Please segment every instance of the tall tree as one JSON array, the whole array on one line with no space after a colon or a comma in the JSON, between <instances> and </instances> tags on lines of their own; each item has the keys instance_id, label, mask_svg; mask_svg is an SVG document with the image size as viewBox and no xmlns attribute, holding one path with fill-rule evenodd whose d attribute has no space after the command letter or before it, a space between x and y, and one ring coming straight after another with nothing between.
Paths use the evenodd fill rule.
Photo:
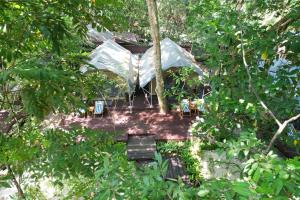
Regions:
<instances>
[{"instance_id":1,"label":"tall tree","mask_svg":"<svg viewBox=\"0 0 300 200\"><path fill-rule=\"evenodd\" d=\"M158 16L156 0L147 0L148 11L149 19L151 30L151 34L153 42L154 52L154 61L156 76L156 91L160 108L160 113L164 113L164 115L167 111L167 106L165 98L163 92L164 94L164 82L162 74L161 61L160 37L159 30Z\"/></svg>"},{"instance_id":2,"label":"tall tree","mask_svg":"<svg viewBox=\"0 0 300 200\"><path fill-rule=\"evenodd\" d=\"M91 23L99 28L108 28L112 30L123 27L118 19L114 20L112 15L115 9L119 8L119 2L107 3L101 0L93 1L88 0L68 1L37 0L31 1L13 1L5 0L0 2L0 111L4 111L4 117L0 119L0 169L7 168L6 180L10 179L17 189L20 198L24 199L26 195L21 186L21 176L26 169L36 153L35 150L25 150L21 145L25 138L33 138L35 133L27 128L35 126L34 117L40 120L52 112L66 113L76 109L80 102L80 96L82 92L79 82L84 78L77 72L85 57L84 52L87 46L84 42L86 29L86 25ZM18 148L27 153L15 156ZM4 176L0 176L0 187ZM34 148L30 142L30 149ZM37 119L36 124L41 124Z\"/></svg>"}]
</instances>

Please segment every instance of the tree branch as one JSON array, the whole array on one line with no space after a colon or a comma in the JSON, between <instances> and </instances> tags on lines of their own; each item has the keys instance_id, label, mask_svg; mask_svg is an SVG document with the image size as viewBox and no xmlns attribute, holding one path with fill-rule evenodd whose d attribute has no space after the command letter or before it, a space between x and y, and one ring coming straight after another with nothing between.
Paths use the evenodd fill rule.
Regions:
<instances>
[{"instance_id":1,"label":"tree branch","mask_svg":"<svg viewBox=\"0 0 300 200\"><path fill-rule=\"evenodd\" d=\"M275 115L268 107L263 101L258 94L253 86L252 82L252 78L250 72L247 62L246 63L245 52L243 42L243 34L241 30L241 44L242 54L244 66L246 70L248 76L249 86L251 90L254 94L257 99L261 105L265 110L275 121L278 125L279 127L281 124L280 122Z\"/></svg>"},{"instance_id":2,"label":"tree branch","mask_svg":"<svg viewBox=\"0 0 300 200\"><path fill-rule=\"evenodd\" d=\"M272 138L270 142L266 151L266 153L268 153L275 142L276 140L280 135L289 123L294 121L298 119L299 117L300 119L300 114L297 115L292 117L285 121L281 124L276 132Z\"/></svg>"},{"instance_id":3,"label":"tree branch","mask_svg":"<svg viewBox=\"0 0 300 200\"><path fill-rule=\"evenodd\" d=\"M281 134L289 123L298 119L299 117L300 119L300 114L297 115L290 118L282 123L279 121L272 111L273 110L270 110L260 97L256 90L255 89L252 84L252 79L248 64L247 65L245 54L243 42L243 33L241 30L241 45L243 61L244 66L247 72L249 82L249 86L254 94L256 98L262 106L269 114L272 117L279 127L276 132L273 136L267 148L266 153L267 154L270 150L276 140Z\"/></svg>"},{"instance_id":4,"label":"tree branch","mask_svg":"<svg viewBox=\"0 0 300 200\"><path fill-rule=\"evenodd\" d=\"M14 174L13 171L9 165L6 166L10 175L12 176L12 180L18 191L18 194L21 199L26 199L25 196L25 195L21 187Z\"/></svg>"},{"instance_id":5,"label":"tree branch","mask_svg":"<svg viewBox=\"0 0 300 200\"><path fill-rule=\"evenodd\" d=\"M298 9L300 8L299 6L294 9L294 10L283 17L277 22L274 24L271 30L276 30L279 34L283 32L293 23L299 20L300 18L300 13L296 13ZM296 12L294 12L295 10Z\"/></svg>"},{"instance_id":6,"label":"tree branch","mask_svg":"<svg viewBox=\"0 0 300 200\"><path fill-rule=\"evenodd\" d=\"M16 117L12 119L9 123L5 123L5 122L7 119L5 119L5 115L3 121L5 121L2 123L0 123L1 126L0 131L4 132L4 134L11 135L10 133L14 126L14 125L18 124L19 127L21 123L20 122L25 120L27 116L25 113L18 113L18 115L16 115ZM8 115L7 117L9 117Z\"/></svg>"}]
</instances>

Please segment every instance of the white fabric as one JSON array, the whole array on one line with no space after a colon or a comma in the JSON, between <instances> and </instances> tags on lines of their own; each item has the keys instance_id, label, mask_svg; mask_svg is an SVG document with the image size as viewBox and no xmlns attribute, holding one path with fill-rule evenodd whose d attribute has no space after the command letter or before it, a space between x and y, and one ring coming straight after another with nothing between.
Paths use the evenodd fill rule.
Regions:
<instances>
[{"instance_id":1,"label":"white fabric","mask_svg":"<svg viewBox=\"0 0 300 200\"><path fill-rule=\"evenodd\" d=\"M88 62L96 68L100 70L108 70L122 77L127 81L128 85L128 93L132 93L134 89L137 76L137 62L138 64L137 57L133 56L130 51L124 48L115 42L111 40L107 40L102 44L95 49L90 56L91 60ZM80 71L84 73L93 68L84 66L80 68Z\"/></svg>"},{"instance_id":2,"label":"white fabric","mask_svg":"<svg viewBox=\"0 0 300 200\"><path fill-rule=\"evenodd\" d=\"M108 40L112 40L114 36L113 33L106 31L108 32L99 32L90 25L87 26L88 30L87 35L89 40L91 40L93 42L98 42L98 43Z\"/></svg>"},{"instance_id":3,"label":"white fabric","mask_svg":"<svg viewBox=\"0 0 300 200\"><path fill-rule=\"evenodd\" d=\"M100 43L105 41L108 40L118 39L130 42L138 42L138 36L132 33L128 32L121 33L106 31L103 32L99 32L90 25L87 26L88 30L87 35L89 40L94 43Z\"/></svg>"},{"instance_id":4,"label":"white fabric","mask_svg":"<svg viewBox=\"0 0 300 200\"><path fill-rule=\"evenodd\" d=\"M194 57L188 52L184 49L182 48L170 39L169 38L165 38L165 39L161 41L161 54L162 70L164 71L170 68L171 67L179 67L192 66L198 74L203 75L203 71L195 64L194 63ZM154 58L154 48L152 47L148 49L142 57L140 61L139 70L139 76L140 86L143 87L148 83L155 77Z\"/></svg>"},{"instance_id":5,"label":"white fabric","mask_svg":"<svg viewBox=\"0 0 300 200\"><path fill-rule=\"evenodd\" d=\"M128 92L131 94L134 90L137 77L139 70L139 75L140 87L144 87L148 83L155 77L154 58L154 51L153 47L147 50L139 62L138 56L131 54L131 52L108 38L103 44L98 46L91 54L89 64L93 65L96 69L103 70L108 70L124 78L128 83ZM172 67L184 67L189 66L193 67L198 74L203 75L203 71L194 63L194 59L192 55L184 49L168 38L161 41L161 50L162 68L164 71ZM94 68L91 68L86 66L80 67L80 71L84 73Z\"/></svg>"}]
</instances>

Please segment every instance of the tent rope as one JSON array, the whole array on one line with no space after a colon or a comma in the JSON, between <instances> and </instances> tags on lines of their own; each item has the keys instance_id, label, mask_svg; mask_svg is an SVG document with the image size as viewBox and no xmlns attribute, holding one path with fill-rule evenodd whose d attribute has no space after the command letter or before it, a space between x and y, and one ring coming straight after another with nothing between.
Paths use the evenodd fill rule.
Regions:
<instances>
[{"instance_id":1,"label":"tent rope","mask_svg":"<svg viewBox=\"0 0 300 200\"><path fill-rule=\"evenodd\" d=\"M134 90L131 95L130 93L128 94L129 98L129 107L130 113L132 113L134 98L135 100L135 94L134 96L135 92ZM132 99L131 97L132 95Z\"/></svg>"},{"instance_id":2,"label":"tent rope","mask_svg":"<svg viewBox=\"0 0 300 200\"><path fill-rule=\"evenodd\" d=\"M142 87L141 87L143 92L145 96L145 98L150 108L154 107L153 106L152 101L152 96L150 92ZM148 94L150 95L150 101L149 103Z\"/></svg>"}]
</instances>

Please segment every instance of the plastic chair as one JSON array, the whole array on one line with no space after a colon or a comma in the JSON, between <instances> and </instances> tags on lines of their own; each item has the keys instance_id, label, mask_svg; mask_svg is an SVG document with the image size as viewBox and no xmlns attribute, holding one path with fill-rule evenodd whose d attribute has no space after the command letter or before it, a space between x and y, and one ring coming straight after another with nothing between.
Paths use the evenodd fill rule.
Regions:
<instances>
[{"instance_id":1,"label":"plastic chair","mask_svg":"<svg viewBox=\"0 0 300 200\"><path fill-rule=\"evenodd\" d=\"M205 108L204 104L205 106L205 102L204 99L200 99L199 101L201 101L199 105L198 106L198 110L203 113L206 112Z\"/></svg>"},{"instance_id":2,"label":"plastic chair","mask_svg":"<svg viewBox=\"0 0 300 200\"><path fill-rule=\"evenodd\" d=\"M183 99L181 102L180 107L180 112L182 118L186 112L187 114L188 112L188 116L191 116L191 112L189 100L187 99Z\"/></svg>"},{"instance_id":3,"label":"plastic chair","mask_svg":"<svg viewBox=\"0 0 300 200\"><path fill-rule=\"evenodd\" d=\"M102 114L103 117L104 109L104 101L95 101L94 116L94 117L98 114Z\"/></svg>"}]
</instances>

